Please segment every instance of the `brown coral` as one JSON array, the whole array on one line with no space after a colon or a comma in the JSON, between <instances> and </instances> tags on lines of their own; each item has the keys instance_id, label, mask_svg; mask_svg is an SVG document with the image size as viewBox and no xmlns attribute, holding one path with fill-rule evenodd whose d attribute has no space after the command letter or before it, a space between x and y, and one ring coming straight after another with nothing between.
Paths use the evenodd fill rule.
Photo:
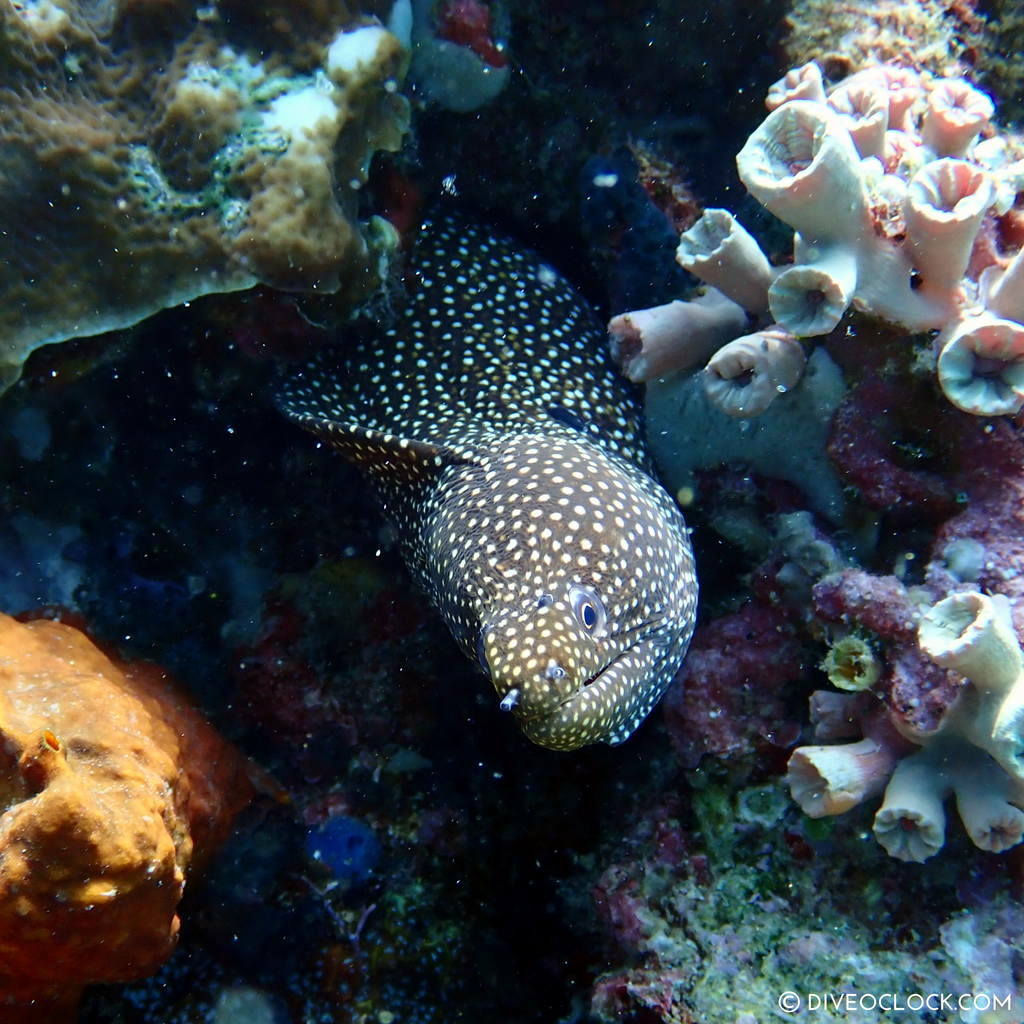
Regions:
<instances>
[{"instance_id":1,"label":"brown coral","mask_svg":"<svg viewBox=\"0 0 1024 1024\"><path fill-rule=\"evenodd\" d=\"M799 0L792 7L786 21L788 30L784 43L786 56L791 65L800 65L817 58L830 77L842 78L848 73L872 64L889 62L942 75L954 75L963 73L967 56L981 45L982 22L967 4L957 5L935 0L853 0L839 4L831 0Z\"/></svg>"},{"instance_id":2,"label":"brown coral","mask_svg":"<svg viewBox=\"0 0 1024 1024\"><path fill-rule=\"evenodd\" d=\"M80 630L44 619L25 624L0 615L0 999L0 1022L23 1020L30 999L37 1013L71 1011L84 984L133 979L152 972L173 951L179 924L176 909L189 871L223 839L234 815L252 796L243 758L227 744L184 702L157 666L113 663Z\"/></svg>"},{"instance_id":3,"label":"brown coral","mask_svg":"<svg viewBox=\"0 0 1024 1024\"><path fill-rule=\"evenodd\" d=\"M0 7L0 290L0 392L16 378L27 355L40 345L128 326L156 311L206 293L246 288L259 281L281 287L339 293L343 306L362 300L375 284L388 234L369 230L357 218L361 191L374 151L398 147L407 121L407 103L397 91L407 58L401 43L368 14L358 15L337 0L267 6L259 16L231 3L200 5L197 0L95 4L64 0L21 0Z\"/></svg>"}]
</instances>

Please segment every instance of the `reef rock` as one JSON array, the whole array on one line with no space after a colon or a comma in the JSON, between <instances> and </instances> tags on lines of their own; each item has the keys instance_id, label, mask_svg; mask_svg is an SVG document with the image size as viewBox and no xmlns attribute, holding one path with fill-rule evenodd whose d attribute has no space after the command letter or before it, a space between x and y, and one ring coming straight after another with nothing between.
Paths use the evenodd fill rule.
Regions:
<instances>
[{"instance_id":1,"label":"reef rock","mask_svg":"<svg viewBox=\"0 0 1024 1024\"><path fill-rule=\"evenodd\" d=\"M373 153L398 148L407 122L407 103L397 90L407 61L406 49L372 14L352 15L353 6L337 2L246 5L237 0L97 3L72 0L29 0L0 6L0 323L0 393L16 379L28 354L43 345L132 325L152 313L207 293L244 289L259 281L281 288L339 292L342 304L358 303L376 286L382 255L395 236L382 222L359 223L357 207Z\"/></svg>"},{"instance_id":2,"label":"reef rock","mask_svg":"<svg viewBox=\"0 0 1024 1024\"><path fill-rule=\"evenodd\" d=\"M159 667L140 663L117 665L76 628L46 619L25 623L0 615L0 1009L0 1024L23 1020L30 1000L36 1013L71 1013L85 984L134 979L154 971L173 951L179 926L176 910L189 872L223 840L234 815L253 795L244 759L183 701Z\"/></svg>"}]
</instances>

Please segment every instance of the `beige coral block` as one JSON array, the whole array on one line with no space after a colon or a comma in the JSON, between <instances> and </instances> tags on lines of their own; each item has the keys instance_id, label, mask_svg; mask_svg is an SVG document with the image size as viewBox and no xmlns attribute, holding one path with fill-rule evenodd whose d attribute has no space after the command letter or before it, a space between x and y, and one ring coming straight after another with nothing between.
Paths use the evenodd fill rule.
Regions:
<instances>
[{"instance_id":1,"label":"beige coral block","mask_svg":"<svg viewBox=\"0 0 1024 1024\"><path fill-rule=\"evenodd\" d=\"M240 90L228 82L214 82L186 72L173 86L166 103L161 122L154 127L153 146L168 180L174 187L184 190L201 188L209 172L209 162L228 139L240 130L243 99ZM190 70L197 69L197 64L190 64Z\"/></svg>"},{"instance_id":2,"label":"beige coral block","mask_svg":"<svg viewBox=\"0 0 1024 1024\"><path fill-rule=\"evenodd\" d=\"M58 15L42 17L47 0L31 5L0 4L0 221L0 393L16 379L27 356L42 345L130 326L158 310L210 293L247 288L259 281L295 289L337 292L342 313L367 297L379 280L385 233L371 231L359 221L360 194L374 152L399 147L408 121L408 104L398 91L408 58L397 38L340 0L296 0L293 4L251 5L232 0L217 5L217 17L199 17L200 0L155 4L127 0L111 5L60 3ZM331 112L300 131L274 120L275 108L296 117L311 95ZM337 43L369 30L348 52L358 58L351 68L327 66ZM387 5L365 0L370 13Z\"/></svg>"}]
</instances>

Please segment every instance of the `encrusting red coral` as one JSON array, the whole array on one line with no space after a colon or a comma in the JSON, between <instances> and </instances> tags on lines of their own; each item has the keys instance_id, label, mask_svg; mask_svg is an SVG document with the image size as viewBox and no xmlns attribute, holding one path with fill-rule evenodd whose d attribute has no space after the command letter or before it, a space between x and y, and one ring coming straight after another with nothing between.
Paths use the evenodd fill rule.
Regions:
<instances>
[{"instance_id":1,"label":"encrusting red coral","mask_svg":"<svg viewBox=\"0 0 1024 1024\"><path fill-rule=\"evenodd\" d=\"M692 768L707 754L723 757L749 752L758 742L783 750L796 741L800 729L790 718L781 695L785 686L804 671L802 646L782 609L750 602L737 612L721 617L697 630L687 659L663 701L665 721L674 747L683 764Z\"/></svg>"},{"instance_id":2,"label":"encrusting red coral","mask_svg":"<svg viewBox=\"0 0 1024 1024\"><path fill-rule=\"evenodd\" d=\"M508 57L493 41L492 36L490 8L479 0L446 0L437 8L438 37L468 48L487 64L496 68L504 68L508 63Z\"/></svg>"},{"instance_id":3,"label":"encrusting red coral","mask_svg":"<svg viewBox=\"0 0 1024 1024\"><path fill-rule=\"evenodd\" d=\"M944 409L934 409L930 395L909 394L904 382L887 381L879 374L869 374L848 395L833 418L828 450L830 456L847 481L857 487L864 501L872 507L884 509L890 518L935 522L948 518L957 511L956 493L952 485L940 473L911 464L899 456L916 441L912 431L922 422L944 427L953 419Z\"/></svg>"},{"instance_id":4,"label":"encrusting red coral","mask_svg":"<svg viewBox=\"0 0 1024 1024\"><path fill-rule=\"evenodd\" d=\"M44 619L24 623L0 615L0 1024L24 1021L28 1002L40 1020L71 1016L85 984L135 979L152 972L172 953L180 924L176 911L188 874L225 838L234 816L253 796L246 761L187 704L158 666L141 663L116 664L75 627Z\"/></svg>"}]
</instances>

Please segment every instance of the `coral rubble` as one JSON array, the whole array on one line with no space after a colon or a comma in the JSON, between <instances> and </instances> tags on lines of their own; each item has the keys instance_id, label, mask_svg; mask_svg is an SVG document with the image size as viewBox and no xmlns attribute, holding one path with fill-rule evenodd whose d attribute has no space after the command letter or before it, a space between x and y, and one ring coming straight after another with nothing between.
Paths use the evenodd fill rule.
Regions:
<instances>
[{"instance_id":1,"label":"coral rubble","mask_svg":"<svg viewBox=\"0 0 1024 1024\"><path fill-rule=\"evenodd\" d=\"M225 837L235 814L252 796L244 760L185 702L158 667L140 663L117 665L76 628L46 619L23 623L3 615L0 619L0 728L2 739L0 842L0 1021L23 1020L26 1003L58 1013L72 1008L85 984L133 979L153 972L173 951L179 927L177 908L188 877Z\"/></svg>"},{"instance_id":2,"label":"coral rubble","mask_svg":"<svg viewBox=\"0 0 1024 1024\"><path fill-rule=\"evenodd\" d=\"M255 13L236 3L147 5L78 3L73 0L30 0L0 8L0 218L4 225L0 254L0 391L16 380L26 356L41 345L125 327L156 311L208 293L242 289L260 281L284 288L337 292L348 305L366 298L379 279L380 261L393 236L380 222L360 223L360 194L374 152L398 148L407 120L407 103L398 91L407 55L398 40L370 15L354 16L343 3L297 4Z\"/></svg>"},{"instance_id":3,"label":"coral rubble","mask_svg":"<svg viewBox=\"0 0 1024 1024\"><path fill-rule=\"evenodd\" d=\"M974 1008L969 997L945 1019L965 1021L1016 1021L1019 986L1012 966L1020 954L1020 905L1009 885L983 887L961 867L978 891L953 899L949 876L937 878L897 867L898 875L888 877L884 855L855 836L820 834L809 842L779 809L773 785L754 785L730 793L721 781L708 781L693 794L698 827L689 821L686 802L668 799L640 810L626 834L615 839L602 861L604 868L588 894L596 913L595 941L604 944L603 970L591 987L590 1014L595 1021L670 1024L750 1024L777 1019L818 1020L833 1024L873 1024L883 1018L910 1024L930 1018L916 1009L910 993L984 993ZM879 1012L878 993L901 993L894 1013ZM797 994L793 1015L777 1012L781 993ZM985 1013L997 1001L1010 1014ZM820 993L852 994L848 1004L840 994L831 1002Z\"/></svg>"}]
</instances>

